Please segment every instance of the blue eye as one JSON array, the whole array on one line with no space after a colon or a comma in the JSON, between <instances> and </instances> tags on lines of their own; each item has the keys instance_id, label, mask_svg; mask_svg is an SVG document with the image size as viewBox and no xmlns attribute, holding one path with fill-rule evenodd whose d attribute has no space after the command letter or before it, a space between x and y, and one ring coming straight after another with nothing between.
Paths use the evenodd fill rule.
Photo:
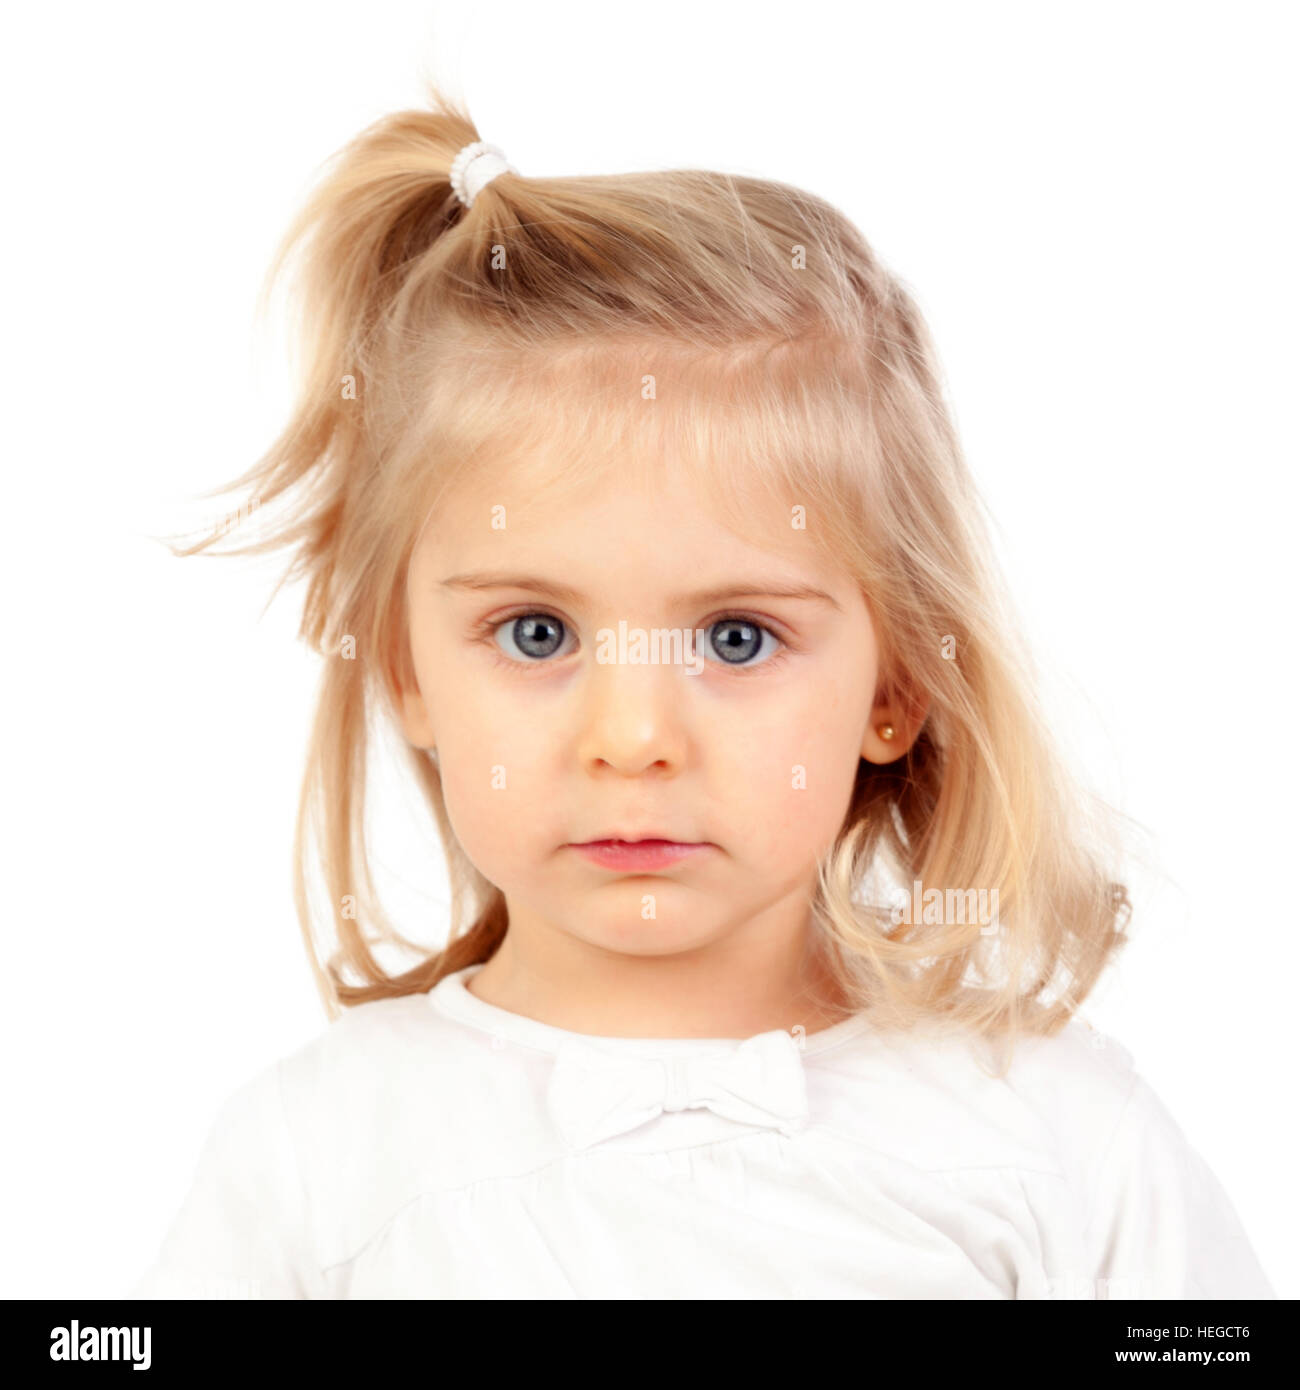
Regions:
<instances>
[{"instance_id":1,"label":"blue eye","mask_svg":"<svg viewBox=\"0 0 1300 1390\"><path fill-rule=\"evenodd\" d=\"M545 613L530 613L506 620L496 629L498 643L509 656L514 654L500 642L500 635L506 632L517 645L519 652L529 661L540 661L552 656L563 642L564 624L558 619Z\"/></svg>"},{"instance_id":2,"label":"blue eye","mask_svg":"<svg viewBox=\"0 0 1300 1390\"><path fill-rule=\"evenodd\" d=\"M779 643L779 639L767 628L743 618L726 618L713 623L708 630L701 652L706 655L710 646L718 655L723 665L759 665L764 663L751 660L763 647L763 638L769 638L774 643ZM766 654L770 656L774 653L770 651Z\"/></svg>"},{"instance_id":3,"label":"blue eye","mask_svg":"<svg viewBox=\"0 0 1300 1390\"><path fill-rule=\"evenodd\" d=\"M716 664L749 669L769 663L782 654L779 649L785 645L770 628L746 618L730 617L714 621L704 629L705 637L694 650L697 656ZM520 614L486 626L500 651L517 664L544 664L563 648L567 630L563 620L541 611Z\"/></svg>"}]
</instances>

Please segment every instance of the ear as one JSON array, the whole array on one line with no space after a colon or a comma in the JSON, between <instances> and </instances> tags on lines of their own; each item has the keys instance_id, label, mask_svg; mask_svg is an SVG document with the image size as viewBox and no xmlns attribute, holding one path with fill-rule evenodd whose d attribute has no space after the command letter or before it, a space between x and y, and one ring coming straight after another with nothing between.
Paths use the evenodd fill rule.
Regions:
<instances>
[{"instance_id":1,"label":"ear","mask_svg":"<svg viewBox=\"0 0 1300 1390\"><path fill-rule=\"evenodd\" d=\"M414 747L430 749L434 747L436 741L424 702L417 688L402 691L397 705L401 727L406 738Z\"/></svg>"},{"instance_id":2,"label":"ear","mask_svg":"<svg viewBox=\"0 0 1300 1390\"><path fill-rule=\"evenodd\" d=\"M929 709L929 700L918 692L900 692L886 688L881 690L873 704L863 738L860 757L874 764L888 764L904 756L914 744L925 722Z\"/></svg>"},{"instance_id":3,"label":"ear","mask_svg":"<svg viewBox=\"0 0 1300 1390\"><path fill-rule=\"evenodd\" d=\"M385 668L386 683L397 720L407 741L417 748L433 748L436 743L432 722L426 702L418 684L408 648L403 644L402 651L391 654Z\"/></svg>"}]
</instances>

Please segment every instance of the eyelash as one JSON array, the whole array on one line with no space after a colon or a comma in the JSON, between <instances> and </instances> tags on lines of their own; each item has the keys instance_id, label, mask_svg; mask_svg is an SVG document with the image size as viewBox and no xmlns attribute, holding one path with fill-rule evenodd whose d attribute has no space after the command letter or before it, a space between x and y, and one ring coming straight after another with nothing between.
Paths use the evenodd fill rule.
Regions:
<instances>
[{"instance_id":1,"label":"eyelash","mask_svg":"<svg viewBox=\"0 0 1300 1390\"><path fill-rule=\"evenodd\" d=\"M546 617L561 624L568 632L572 631L570 625L550 611L535 607L525 607L511 613L486 619L474 626L474 639L487 645L497 664L516 672L534 667L542 668L553 663L553 658L530 661L513 660L501 651L495 639L496 632L506 624L526 616ZM745 677L769 670L787 661L794 646L771 627L751 615L740 613L726 613L702 625L707 631L724 622L742 622L752 626L769 635L779 644L779 649L759 664L730 664L705 658L705 665L719 665Z\"/></svg>"}]
</instances>

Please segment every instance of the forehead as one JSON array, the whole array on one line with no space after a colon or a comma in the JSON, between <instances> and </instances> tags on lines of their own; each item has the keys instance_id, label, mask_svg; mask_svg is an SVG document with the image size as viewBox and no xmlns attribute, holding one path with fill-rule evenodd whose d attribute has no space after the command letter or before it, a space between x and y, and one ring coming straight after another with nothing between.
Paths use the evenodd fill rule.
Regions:
<instances>
[{"instance_id":1,"label":"forehead","mask_svg":"<svg viewBox=\"0 0 1300 1390\"><path fill-rule=\"evenodd\" d=\"M461 343L431 377L421 414L427 423L426 492L411 521L418 528L417 552L433 548L467 565L487 551L494 559L530 553L586 564L735 565L767 555L807 578L858 568L852 506L846 505L845 464L857 451L841 437L844 388L830 369L808 374L803 350L736 347L709 350L627 339L524 352Z\"/></svg>"},{"instance_id":2,"label":"forehead","mask_svg":"<svg viewBox=\"0 0 1300 1390\"><path fill-rule=\"evenodd\" d=\"M684 569L715 575L742 568L775 577L828 579L836 567L808 538L808 531L793 524L791 510L778 494L757 484L746 493L679 461L626 454L600 459L555 447L499 451L460 473L430 509L421 547L457 569L509 559L513 567L530 560L564 571L582 569L612 576L634 570L677 575Z\"/></svg>"}]
</instances>

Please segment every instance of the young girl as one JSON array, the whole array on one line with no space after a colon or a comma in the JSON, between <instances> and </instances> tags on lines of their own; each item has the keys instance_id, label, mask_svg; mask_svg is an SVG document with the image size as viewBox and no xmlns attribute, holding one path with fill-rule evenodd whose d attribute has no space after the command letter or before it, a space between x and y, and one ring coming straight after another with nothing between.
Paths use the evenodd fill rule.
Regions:
<instances>
[{"instance_id":1,"label":"young girl","mask_svg":"<svg viewBox=\"0 0 1300 1390\"><path fill-rule=\"evenodd\" d=\"M298 252L307 361L296 416L268 455L244 477L260 520L284 508L272 533L229 554L289 545L307 586L302 633L325 658L295 847L297 910L331 1026L236 1090L215 1119L190 1192L136 1296L311 1298L1229 1298L1274 1296L1225 1193L1121 1047L1075 1017L1124 937L1130 899L1108 871L1106 820L1069 785L1040 721L940 382L934 350L914 301L839 212L795 187L697 170L545 180L519 173L436 91L429 109L384 118L345 149L291 231L274 269ZM447 946L426 955L383 914L368 868L365 799L370 738L393 729L439 828L454 898ZM316 844L329 907L316 918L308 894L308 840Z\"/></svg>"}]
</instances>

